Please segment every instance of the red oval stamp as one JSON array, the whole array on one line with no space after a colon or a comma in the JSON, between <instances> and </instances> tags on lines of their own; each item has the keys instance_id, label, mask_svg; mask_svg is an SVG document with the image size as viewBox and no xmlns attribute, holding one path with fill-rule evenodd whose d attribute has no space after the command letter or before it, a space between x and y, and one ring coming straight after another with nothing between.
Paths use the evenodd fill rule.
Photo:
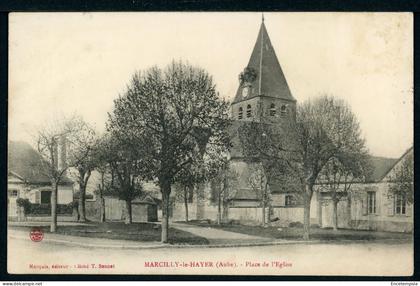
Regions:
<instances>
[{"instance_id":1,"label":"red oval stamp","mask_svg":"<svg viewBox=\"0 0 420 286\"><path fill-rule=\"evenodd\" d=\"M44 237L44 233L43 233L42 229L38 228L33 228L32 230L31 228L30 235L30 239L35 242L39 242L42 241L43 237Z\"/></svg>"}]
</instances>

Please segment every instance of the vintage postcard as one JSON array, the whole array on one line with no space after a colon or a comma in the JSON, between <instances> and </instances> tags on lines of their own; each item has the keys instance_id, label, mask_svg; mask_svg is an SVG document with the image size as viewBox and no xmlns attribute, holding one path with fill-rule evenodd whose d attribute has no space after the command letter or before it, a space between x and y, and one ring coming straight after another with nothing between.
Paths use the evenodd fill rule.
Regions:
<instances>
[{"instance_id":1,"label":"vintage postcard","mask_svg":"<svg viewBox=\"0 0 420 286\"><path fill-rule=\"evenodd\" d=\"M9 14L8 183L8 272L14 274L296 275L409 276L413 274L413 190L413 15L409 13L368 13L180 12L94 13L13 13Z\"/></svg>"}]
</instances>

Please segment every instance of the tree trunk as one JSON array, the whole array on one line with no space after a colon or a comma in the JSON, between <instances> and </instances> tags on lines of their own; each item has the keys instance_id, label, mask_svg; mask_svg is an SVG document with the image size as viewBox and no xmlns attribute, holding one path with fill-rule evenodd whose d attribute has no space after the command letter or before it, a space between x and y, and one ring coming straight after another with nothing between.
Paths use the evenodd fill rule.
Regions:
<instances>
[{"instance_id":1,"label":"tree trunk","mask_svg":"<svg viewBox=\"0 0 420 286\"><path fill-rule=\"evenodd\" d=\"M52 182L51 201L51 219L50 232L56 232L57 226L57 202L58 184L54 181Z\"/></svg>"},{"instance_id":2,"label":"tree trunk","mask_svg":"<svg viewBox=\"0 0 420 286\"><path fill-rule=\"evenodd\" d=\"M86 217L86 209L85 205L86 197L86 186L84 183L80 182L79 185L79 212L80 218L79 216L79 221L85 222L87 220Z\"/></svg>"},{"instance_id":3,"label":"tree trunk","mask_svg":"<svg viewBox=\"0 0 420 286\"><path fill-rule=\"evenodd\" d=\"M73 218L75 221L79 221L80 217L78 203L77 204L77 205L73 203ZM77 202L78 202L79 201L75 201Z\"/></svg>"},{"instance_id":4,"label":"tree trunk","mask_svg":"<svg viewBox=\"0 0 420 286\"><path fill-rule=\"evenodd\" d=\"M323 227L322 210L322 203L320 191L318 191L317 194L317 212L318 224L321 229Z\"/></svg>"},{"instance_id":5,"label":"tree trunk","mask_svg":"<svg viewBox=\"0 0 420 286\"><path fill-rule=\"evenodd\" d=\"M310 230L310 204L306 204L305 202L304 211L304 218L303 235L303 239L305 240L309 240Z\"/></svg>"},{"instance_id":6,"label":"tree trunk","mask_svg":"<svg viewBox=\"0 0 420 286\"><path fill-rule=\"evenodd\" d=\"M131 200L126 200L126 209L125 224L131 224L132 222L132 205Z\"/></svg>"},{"instance_id":7,"label":"tree trunk","mask_svg":"<svg viewBox=\"0 0 420 286\"><path fill-rule=\"evenodd\" d=\"M189 221L188 214L188 192L186 187L184 187L184 198L185 214L185 222L188 222Z\"/></svg>"},{"instance_id":8,"label":"tree trunk","mask_svg":"<svg viewBox=\"0 0 420 286\"><path fill-rule=\"evenodd\" d=\"M106 218L105 213L105 200L101 195L100 200L100 222L105 222Z\"/></svg>"},{"instance_id":9,"label":"tree trunk","mask_svg":"<svg viewBox=\"0 0 420 286\"><path fill-rule=\"evenodd\" d=\"M338 201L337 199L333 199L333 230L336 231L338 230L338 218L337 209Z\"/></svg>"},{"instance_id":10,"label":"tree trunk","mask_svg":"<svg viewBox=\"0 0 420 286\"><path fill-rule=\"evenodd\" d=\"M103 172L101 172L101 183L98 187L99 191L100 205L100 221L101 223L105 222L106 218L105 209L105 200L103 196L103 194L105 186L105 173Z\"/></svg>"},{"instance_id":11,"label":"tree trunk","mask_svg":"<svg viewBox=\"0 0 420 286\"><path fill-rule=\"evenodd\" d=\"M225 222L228 220L229 212L229 206L227 202L223 203L222 204L222 221L226 221Z\"/></svg>"},{"instance_id":12,"label":"tree trunk","mask_svg":"<svg viewBox=\"0 0 420 286\"><path fill-rule=\"evenodd\" d=\"M222 201L221 196L221 192L219 188L218 197L218 208L217 223L219 226L221 223L221 207L222 207L221 205Z\"/></svg>"},{"instance_id":13,"label":"tree trunk","mask_svg":"<svg viewBox=\"0 0 420 286\"><path fill-rule=\"evenodd\" d=\"M351 202L351 197L350 193L348 193L347 198L347 224L350 229L352 226L352 219Z\"/></svg>"},{"instance_id":14,"label":"tree trunk","mask_svg":"<svg viewBox=\"0 0 420 286\"><path fill-rule=\"evenodd\" d=\"M312 189L312 185L311 187L308 183L305 187L304 200L304 218L303 235L303 239L305 240L309 240L310 236L310 209L311 205Z\"/></svg>"},{"instance_id":15,"label":"tree trunk","mask_svg":"<svg viewBox=\"0 0 420 286\"><path fill-rule=\"evenodd\" d=\"M266 205L265 198L263 198L262 201L262 226L264 227L266 224Z\"/></svg>"},{"instance_id":16,"label":"tree trunk","mask_svg":"<svg viewBox=\"0 0 420 286\"><path fill-rule=\"evenodd\" d=\"M161 185L162 201L163 205L162 214L161 237L161 242L164 243L168 243L169 229L169 200L170 196L171 188L170 184L166 182L162 182Z\"/></svg>"},{"instance_id":17,"label":"tree trunk","mask_svg":"<svg viewBox=\"0 0 420 286\"><path fill-rule=\"evenodd\" d=\"M19 206L17 207L18 211L18 221L21 222L26 220L25 211L23 206Z\"/></svg>"},{"instance_id":18,"label":"tree trunk","mask_svg":"<svg viewBox=\"0 0 420 286\"><path fill-rule=\"evenodd\" d=\"M266 224L266 209L265 205L263 205L262 210L262 226L264 227Z\"/></svg>"}]
</instances>

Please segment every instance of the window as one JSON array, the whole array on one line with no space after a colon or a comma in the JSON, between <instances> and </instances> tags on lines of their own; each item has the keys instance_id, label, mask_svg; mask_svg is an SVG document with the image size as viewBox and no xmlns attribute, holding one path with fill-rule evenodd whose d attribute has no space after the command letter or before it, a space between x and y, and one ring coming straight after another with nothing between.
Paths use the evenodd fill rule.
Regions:
<instances>
[{"instance_id":1,"label":"window","mask_svg":"<svg viewBox=\"0 0 420 286\"><path fill-rule=\"evenodd\" d=\"M405 194L396 194L394 197L394 213L397 214L406 214L406 198Z\"/></svg>"},{"instance_id":2,"label":"window","mask_svg":"<svg viewBox=\"0 0 420 286\"><path fill-rule=\"evenodd\" d=\"M239 107L238 118L238 119L242 119L243 117L243 108L241 107Z\"/></svg>"},{"instance_id":3,"label":"window","mask_svg":"<svg viewBox=\"0 0 420 286\"><path fill-rule=\"evenodd\" d=\"M251 105L247 105L247 116L248 118L252 116L252 110Z\"/></svg>"},{"instance_id":4,"label":"window","mask_svg":"<svg viewBox=\"0 0 420 286\"><path fill-rule=\"evenodd\" d=\"M273 102L270 106L270 116L275 116L276 112L275 104Z\"/></svg>"},{"instance_id":5,"label":"window","mask_svg":"<svg viewBox=\"0 0 420 286\"><path fill-rule=\"evenodd\" d=\"M376 192L367 192L368 196L367 204L368 208L368 214L375 214L376 212Z\"/></svg>"},{"instance_id":6,"label":"window","mask_svg":"<svg viewBox=\"0 0 420 286\"><path fill-rule=\"evenodd\" d=\"M297 203L295 197L292 195L286 195L285 198L285 206L295 206Z\"/></svg>"},{"instance_id":7,"label":"window","mask_svg":"<svg viewBox=\"0 0 420 286\"><path fill-rule=\"evenodd\" d=\"M10 197L17 197L18 195L18 191L16 190L11 190L10 193Z\"/></svg>"},{"instance_id":8,"label":"window","mask_svg":"<svg viewBox=\"0 0 420 286\"><path fill-rule=\"evenodd\" d=\"M281 115L284 116L287 114L287 106L286 105L282 105L281 108L280 112L281 110Z\"/></svg>"},{"instance_id":9,"label":"window","mask_svg":"<svg viewBox=\"0 0 420 286\"><path fill-rule=\"evenodd\" d=\"M40 204L40 191L36 191L35 194L35 203Z\"/></svg>"},{"instance_id":10,"label":"window","mask_svg":"<svg viewBox=\"0 0 420 286\"><path fill-rule=\"evenodd\" d=\"M51 191L41 191L41 204L50 204L51 202Z\"/></svg>"}]
</instances>

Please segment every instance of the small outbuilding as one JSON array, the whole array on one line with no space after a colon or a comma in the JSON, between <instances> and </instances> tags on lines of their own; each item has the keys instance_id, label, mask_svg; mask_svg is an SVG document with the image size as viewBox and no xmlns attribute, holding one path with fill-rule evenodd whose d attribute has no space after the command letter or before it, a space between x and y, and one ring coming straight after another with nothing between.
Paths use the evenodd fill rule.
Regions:
<instances>
[{"instance_id":1,"label":"small outbuilding","mask_svg":"<svg viewBox=\"0 0 420 286\"><path fill-rule=\"evenodd\" d=\"M144 194L137 198L132 201L132 222L158 222L158 209L161 202L160 200L154 197L149 194ZM126 204L124 200L120 200L118 197L108 196L104 196L105 204L105 219L108 221L117 221L124 220L126 216ZM98 205L93 202L87 202L86 206L88 215L89 213L91 217L99 217L99 209Z\"/></svg>"}]
</instances>

